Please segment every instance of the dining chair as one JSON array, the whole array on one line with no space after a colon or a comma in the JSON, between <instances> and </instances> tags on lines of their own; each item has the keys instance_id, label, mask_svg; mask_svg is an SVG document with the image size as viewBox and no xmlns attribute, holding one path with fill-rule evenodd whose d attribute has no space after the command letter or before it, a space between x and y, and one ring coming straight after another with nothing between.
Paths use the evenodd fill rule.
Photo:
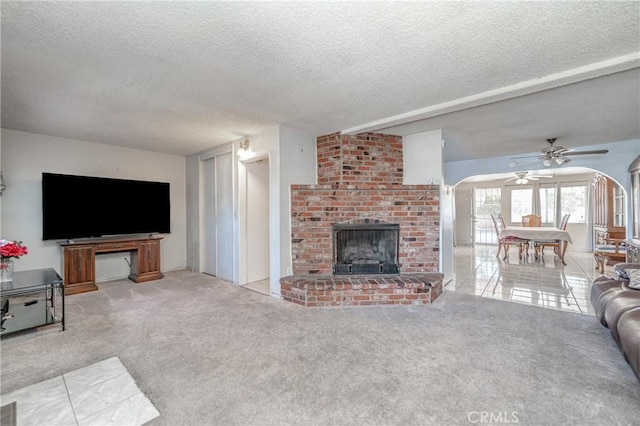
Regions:
<instances>
[{"instance_id":1,"label":"dining chair","mask_svg":"<svg viewBox=\"0 0 640 426\"><path fill-rule=\"evenodd\" d=\"M538 227L542 226L542 220L541 216L533 214L529 214L531 215L526 215L521 217L521 223L523 227ZM526 250L525 251L525 255L528 259L529 253L529 245L534 243L533 241L527 241L524 246ZM535 249L534 252L535 255ZM534 245L535 248L535 243Z\"/></svg>"},{"instance_id":2,"label":"dining chair","mask_svg":"<svg viewBox=\"0 0 640 426\"><path fill-rule=\"evenodd\" d=\"M612 264L609 262L625 262L627 251L627 244L626 240L620 239L604 239L604 244L596 245L594 249L594 256L596 263L596 269L602 274L604 274L605 264Z\"/></svg>"},{"instance_id":3,"label":"dining chair","mask_svg":"<svg viewBox=\"0 0 640 426\"><path fill-rule=\"evenodd\" d=\"M547 246L554 247L554 254L558 255L561 248L563 241L553 240L545 240L541 241L534 241L535 256L536 260L540 254L544 255L544 248ZM560 224L559 229L566 230L570 214L565 214L562 218Z\"/></svg>"},{"instance_id":4,"label":"dining chair","mask_svg":"<svg viewBox=\"0 0 640 426\"><path fill-rule=\"evenodd\" d=\"M496 218L493 214L490 214L492 219L497 238L498 244L498 248L497 252L496 257L499 257L502 247L504 247L505 254L503 260L508 258L509 245L513 244L517 245L519 250L519 258L522 258L523 248L524 243L525 244L529 242L516 237L508 237L500 238L500 231L501 229Z\"/></svg>"},{"instance_id":5,"label":"dining chair","mask_svg":"<svg viewBox=\"0 0 640 426\"><path fill-rule=\"evenodd\" d=\"M528 215L522 216L521 221L523 227L538 227L542 226L542 220L541 216L533 214Z\"/></svg>"}]
</instances>

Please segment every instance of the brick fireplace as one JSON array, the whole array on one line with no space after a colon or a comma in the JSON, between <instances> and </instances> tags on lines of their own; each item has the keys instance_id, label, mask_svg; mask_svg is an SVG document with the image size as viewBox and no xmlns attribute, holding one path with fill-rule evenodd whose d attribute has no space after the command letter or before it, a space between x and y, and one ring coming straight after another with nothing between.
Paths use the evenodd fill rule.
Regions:
<instances>
[{"instance_id":1,"label":"brick fireplace","mask_svg":"<svg viewBox=\"0 0 640 426\"><path fill-rule=\"evenodd\" d=\"M281 295L286 300L307 306L431 303L442 292L442 275L438 273L439 257L439 185L403 185L403 166L402 137L369 133L353 136L336 133L317 138L318 185L291 185L292 276L281 278Z\"/></svg>"}]
</instances>

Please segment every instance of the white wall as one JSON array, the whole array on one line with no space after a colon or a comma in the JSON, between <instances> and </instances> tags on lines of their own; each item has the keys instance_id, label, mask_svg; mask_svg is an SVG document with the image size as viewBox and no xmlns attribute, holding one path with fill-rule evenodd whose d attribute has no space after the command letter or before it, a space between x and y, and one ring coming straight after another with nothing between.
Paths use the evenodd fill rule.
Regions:
<instances>
[{"instance_id":1,"label":"white wall","mask_svg":"<svg viewBox=\"0 0 640 426\"><path fill-rule=\"evenodd\" d=\"M41 173L44 172L166 182L170 182L171 212L171 234L165 234L161 243L163 271L186 267L186 248L185 161L184 157L36 134L2 129L2 169L7 186L2 198L2 238L13 240L22 240L29 250L29 254L15 262L16 270L52 267L62 274L62 257L60 247L53 241L42 241ZM128 253L99 254L96 259L96 280L101 281L126 277L130 269L123 259ZM75 206L59 206L63 209Z\"/></svg>"},{"instance_id":2,"label":"white wall","mask_svg":"<svg viewBox=\"0 0 640 426\"><path fill-rule=\"evenodd\" d=\"M440 225L440 242L439 246L440 262L440 272L444 274L444 284L453 279L454 247L454 232L453 228L454 224L453 220L454 214L454 193L453 188L441 186L440 207L441 216Z\"/></svg>"},{"instance_id":3,"label":"white wall","mask_svg":"<svg viewBox=\"0 0 640 426\"><path fill-rule=\"evenodd\" d=\"M291 214L290 185L295 184L317 184L317 169L316 138L305 133L281 126L280 151L280 158L282 165L280 169L280 246L279 267L280 277L290 275L292 270L291 247ZM279 282L275 287L272 281L272 293L280 294Z\"/></svg>"},{"instance_id":4,"label":"white wall","mask_svg":"<svg viewBox=\"0 0 640 426\"><path fill-rule=\"evenodd\" d=\"M453 190L444 188L444 162L443 158L444 152L443 147L446 142L442 129L428 132L409 135L403 137L403 184L407 185L426 184L440 185L440 216L439 269L444 275L444 283L448 282L452 278L453 272L453 216L454 212L453 203Z\"/></svg>"},{"instance_id":5,"label":"white wall","mask_svg":"<svg viewBox=\"0 0 640 426\"><path fill-rule=\"evenodd\" d=\"M443 134L441 130L433 131L409 135L403 137L403 184L407 185L424 184L433 184L440 185L443 181Z\"/></svg>"},{"instance_id":6,"label":"white wall","mask_svg":"<svg viewBox=\"0 0 640 426\"><path fill-rule=\"evenodd\" d=\"M2 170L2 166L1 168L2 160L2 147L3 131L5 130L0 128L0 173ZM2 197L0 194L0 236L2 236Z\"/></svg>"},{"instance_id":7,"label":"white wall","mask_svg":"<svg viewBox=\"0 0 640 426\"><path fill-rule=\"evenodd\" d=\"M197 155L193 155L186 158L186 253L186 262L187 268L193 271L200 271L200 266L199 245L200 241L199 234L199 220L200 210L199 183L200 179L199 174L200 170L199 168L200 160Z\"/></svg>"},{"instance_id":8,"label":"white wall","mask_svg":"<svg viewBox=\"0 0 640 426\"><path fill-rule=\"evenodd\" d=\"M440 257L440 270L444 275L444 282L446 283L453 279L454 247L454 234L455 206L454 191L453 187L444 184L444 148L449 142L449 138L446 132L442 132L442 136L440 152L440 159L439 170L440 176L437 181L440 185L440 199L441 203L440 214L440 245L439 249ZM435 167L434 160L431 160L430 167Z\"/></svg>"}]
</instances>

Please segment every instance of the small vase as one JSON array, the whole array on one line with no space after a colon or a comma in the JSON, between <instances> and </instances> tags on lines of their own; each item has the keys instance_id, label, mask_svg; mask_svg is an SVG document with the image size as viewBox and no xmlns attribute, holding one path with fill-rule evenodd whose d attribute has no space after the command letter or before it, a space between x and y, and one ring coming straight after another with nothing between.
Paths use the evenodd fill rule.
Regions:
<instances>
[{"instance_id":1,"label":"small vase","mask_svg":"<svg viewBox=\"0 0 640 426\"><path fill-rule=\"evenodd\" d=\"M13 279L14 261L10 259L0 261L0 282L11 282Z\"/></svg>"}]
</instances>

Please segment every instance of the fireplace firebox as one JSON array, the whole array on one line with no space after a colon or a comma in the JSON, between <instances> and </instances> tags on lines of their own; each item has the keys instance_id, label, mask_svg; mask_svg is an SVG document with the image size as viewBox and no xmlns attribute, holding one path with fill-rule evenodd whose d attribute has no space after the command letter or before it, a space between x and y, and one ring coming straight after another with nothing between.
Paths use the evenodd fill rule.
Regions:
<instances>
[{"instance_id":1,"label":"fireplace firebox","mask_svg":"<svg viewBox=\"0 0 640 426\"><path fill-rule=\"evenodd\" d=\"M399 224L339 224L333 225L333 275L366 274L399 274L399 268L398 256L399 250Z\"/></svg>"}]
</instances>

